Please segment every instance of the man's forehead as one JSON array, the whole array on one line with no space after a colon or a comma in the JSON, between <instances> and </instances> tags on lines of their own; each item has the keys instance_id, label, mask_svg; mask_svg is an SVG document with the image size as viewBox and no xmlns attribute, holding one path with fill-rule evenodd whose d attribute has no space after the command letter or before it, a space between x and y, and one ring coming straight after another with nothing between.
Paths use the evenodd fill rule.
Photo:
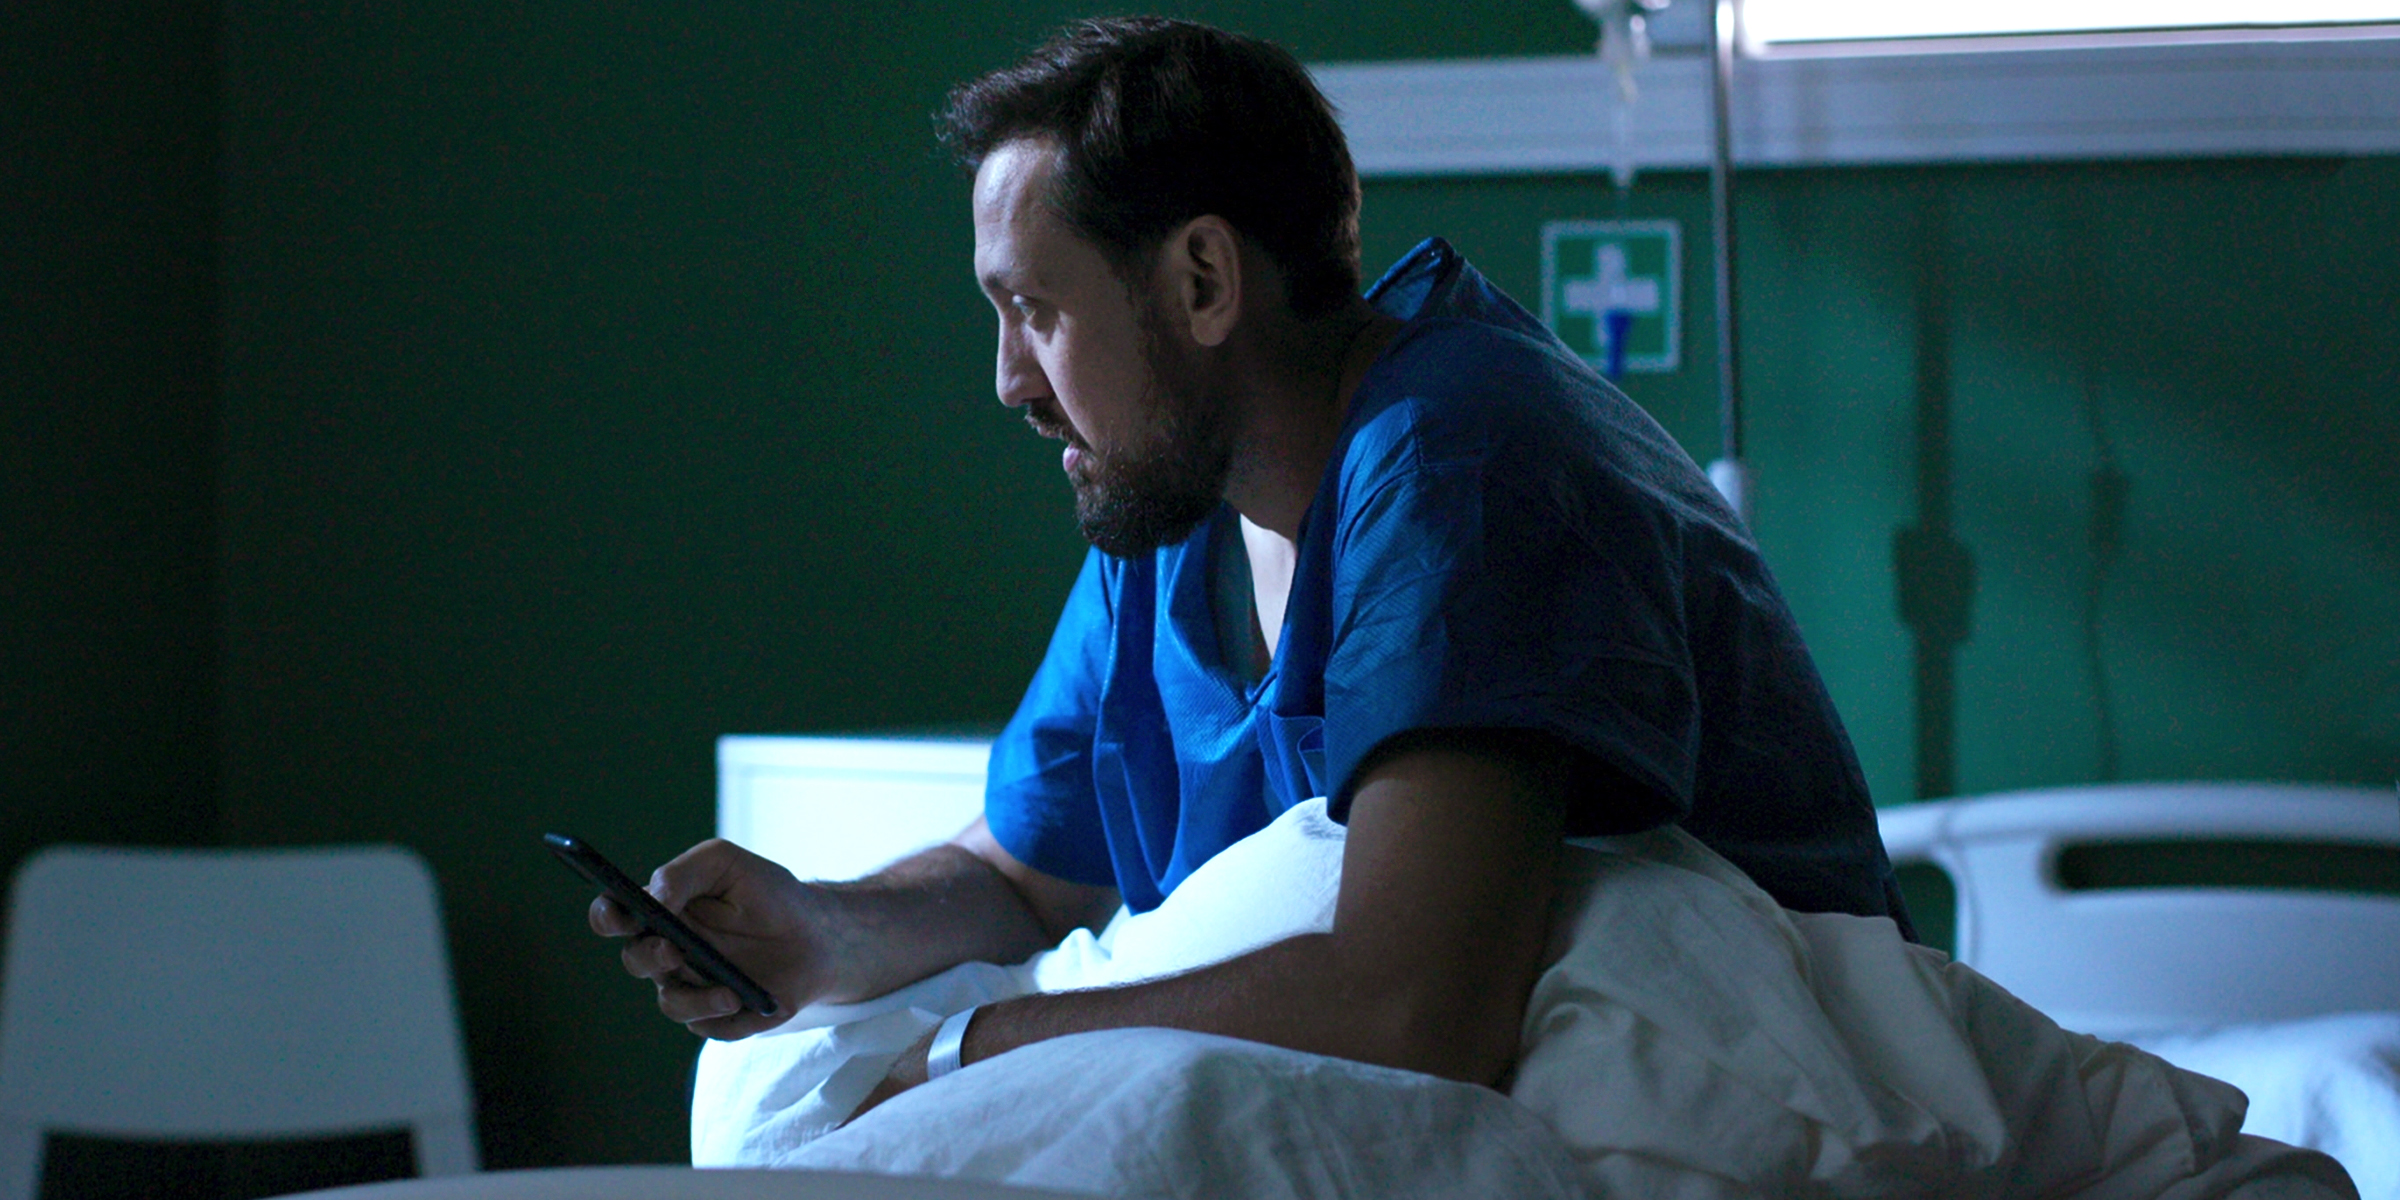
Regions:
<instances>
[{"instance_id":1,"label":"man's forehead","mask_svg":"<svg viewBox=\"0 0 2400 1200\"><path fill-rule=\"evenodd\" d=\"M1042 141L1018 140L999 145L980 162L975 178L973 203L976 238L975 268L985 286L1025 286L1039 281L1027 277L1038 274L1040 252L1061 237L1072 237L1049 205L1049 188L1058 163L1056 147Z\"/></svg>"},{"instance_id":2,"label":"man's forehead","mask_svg":"<svg viewBox=\"0 0 2400 1200\"><path fill-rule=\"evenodd\" d=\"M1025 205L1039 203L1046 194L1058 161L1058 151L1052 143L1028 139L1018 139L1001 143L984 156L977 168L974 189L975 202L979 215L988 207L997 212L1013 212Z\"/></svg>"}]
</instances>

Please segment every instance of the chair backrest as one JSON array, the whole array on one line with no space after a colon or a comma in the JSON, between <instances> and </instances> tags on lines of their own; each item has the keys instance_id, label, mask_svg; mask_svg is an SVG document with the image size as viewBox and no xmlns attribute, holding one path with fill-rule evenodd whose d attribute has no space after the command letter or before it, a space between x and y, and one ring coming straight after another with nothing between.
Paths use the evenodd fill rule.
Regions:
<instances>
[{"instance_id":1,"label":"chair backrest","mask_svg":"<svg viewBox=\"0 0 2400 1200\"><path fill-rule=\"evenodd\" d=\"M13 884L5 972L0 978L0 1200L31 1195L44 1131L202 1140L345 1133L410 1126L423 1175L474 1171L471 1107L434 881L420 859L398 847L184 851L57 846L27 861Z\"/></svg>"},{"instance_id":2,"label":"chair backrest","mask_svg":"<svg viewBox=\"0 0 2400 1200\"><path fill-rule=\"evenodd\" d=\"M1883 836L1895 865L1932 862L1951 876L1957 895L1956 957L2071 1027L2103 1031L2285 1019L2348 1010L2400 1009L2400 896L2308 890L2202 887L2070 890L2059 877L2061 856L2075 846L2179 839L2400 847L2400 800L2391 789L2248 783L2179 783L2060 788L1973 797L1882 810Z\"/></svg>"}]
</instances>

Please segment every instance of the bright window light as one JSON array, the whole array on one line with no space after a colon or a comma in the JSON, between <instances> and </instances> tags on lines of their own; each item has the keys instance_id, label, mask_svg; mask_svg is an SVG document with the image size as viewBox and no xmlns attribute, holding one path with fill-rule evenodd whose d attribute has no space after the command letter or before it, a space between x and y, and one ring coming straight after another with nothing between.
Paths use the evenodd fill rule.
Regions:
<instances>
[{"instance_id":1,"label":"bright window light","mask_svg":"<svg viewBox=\"0 0 2400 1200\"><path fill-rule=\"evenodd\" d=\"M1939 0L1743 0L1742 19L1746 39L1754 45L1873 40L2239 28L2280 29L2301 26L2400 23L2400 0L2284 0L2270 5L2254 0Z\"/></svg>"}]
</instances>

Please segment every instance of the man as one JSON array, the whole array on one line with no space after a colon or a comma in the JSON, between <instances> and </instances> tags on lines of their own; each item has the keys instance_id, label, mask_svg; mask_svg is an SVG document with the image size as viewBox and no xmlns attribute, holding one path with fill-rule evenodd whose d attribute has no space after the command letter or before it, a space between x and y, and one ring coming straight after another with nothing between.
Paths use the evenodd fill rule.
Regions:
<instances>
[{"instance_id":1,"label":"man","mask_svg":"<svg viewBox=\"0 0 2400 1200\"><path fill-rule=\"evenodd\" d=\"M996 385L1002 402L1057 439L1091 553L1021 710L994 746L986 816L953 841L854 884L807 884L727 843L704 843L662 868L651 886L793 1010L806 1002L862 1000L968 960L1017 961L1124 905L1149 910L1209 856L1319 794L1349 827L1334 925L1183 976L1119 988L1024 997L976 1009L944 1056L971 1063L1049 1037L1126 1026L1174 1026L1493 1085L1511 1069L1524 1002L1539 968L1561 839L1681 822L1791 908L1903 917L1848 741L1748 535L1666 434L1440 243L1427 243L1359 298L1356 178L1331 111L1296 61L1271 45L1185 23L1132 18L1078 24L1024 61L956 92L945 137L974 170L975 273L1000 317ZM670 945L641 937L623 951L630 972L657 982L661 1011L702 1034L737 1039L775 1024L689 976ZM925 1080L932 1036L897 1064L871 1103ZM633 923L603 900L591 912L596 931L624 936Z\"/></svg>"}]
</instances>

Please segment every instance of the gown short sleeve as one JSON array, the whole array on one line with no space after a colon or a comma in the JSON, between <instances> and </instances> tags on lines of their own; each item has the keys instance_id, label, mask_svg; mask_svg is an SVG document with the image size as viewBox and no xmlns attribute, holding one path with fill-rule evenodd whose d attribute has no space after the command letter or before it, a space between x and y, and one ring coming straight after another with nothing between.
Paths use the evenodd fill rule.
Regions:
<instances>
[{"instance_id":1,"label":"gown short sleeve","mask_svg":"<svg viewBox=\"0 0 2400 1200\"><path fill-rule=\"evenodd\" d=\"M1060 879L1097 886L1117 886L1094 787L1093 752L1113 621L1106 576L1112 567L1105 554L1089 551L1042 660L1014 717L993 742L986 784L985 817L993 837L1021 862Z\"/></svg>"}]
</instances>

